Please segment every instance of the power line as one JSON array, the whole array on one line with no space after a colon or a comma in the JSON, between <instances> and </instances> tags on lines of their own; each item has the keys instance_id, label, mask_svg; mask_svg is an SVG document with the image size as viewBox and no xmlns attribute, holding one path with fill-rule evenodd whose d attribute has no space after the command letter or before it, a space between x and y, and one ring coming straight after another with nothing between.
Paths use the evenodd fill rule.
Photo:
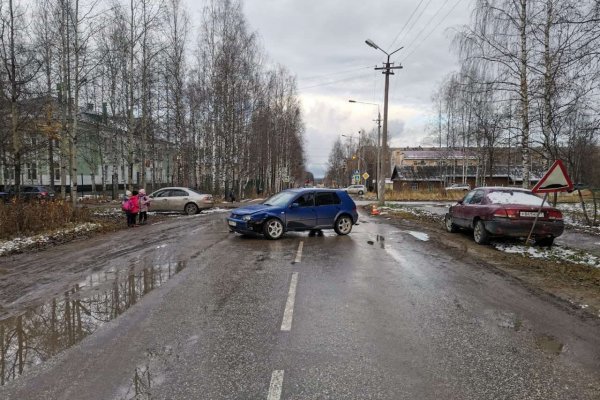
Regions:
<instances>
[{"instance_id":1,"label":"power line","mask_svg":"<svg viewBox=\"0 0 600 400\"><path fill-rule=\"evenodd\" d=\"M325 86L337 83L356 79L363 78L365 77L365 73L358 75L350 77L332 81L313 85L299 88L298 90L300 91L304 90L318 87Z\"/></svg>"},{"instance_id":2,"label":"power line","mask_svg":"<svg viewBox=\"0 0 600 400\"><path fill-rule=\"evenodd\" d=\"M361 66L363 67L359 67L342 71L331 72L326 74L316 75L304 78L300 78L299 81L313 80L322 78L334 75L344 74L345 73L354 72L359 70L368 69L372 68L372 66Z\"/></svg>"},{"instance_id":3,"label":"power line","mask_svg":"<svg viewBox=\"0 0 600 400\"><path fill-rule=\"evenodd\" d=\"M421 35L430 25L442 10L448 2L450 0L445 0L444 2L433 15L423 27L406 47L407 49L411 47L417 40Z\"/></svg>"},{"instance_id":4,"label":"power line","mask_svg":"<svg viewBox=\"0 0 600 400\"><path fill-rule=\"evenodd\" d=\"M437 29L447 18L454 10L463 0L457 0L457 1L448 12L444 16L432 30L423 38L419 44L415 47L403 58L401 62L403 62L411 56L414 52L420 48L420 47Z\"/></svg>"},{"instance_id":5,"label":"power line","mask_svg":"<svg viewBox=\"0 0 600 400\"><path fill-rule=\"evenodd\" d=\"M423 15L424 13L428 8L431 3L432 0L429 0L425 5L417 17L410 26L406 32L402 35L402 39L399 41L401 42L405 39L414 27L419 21Z\"/></svg>"},{"instance_id":6,"label":"power line","mask_svg":"<svg viewBox=\"0 0 600 400\"><path fill-rule=\"evenodd\" d=\"M402 33L406 27L407 27L411 20L414 15L420 7L424 0L421 0L417 6L413 11L406 22L402 28L394 38L393 40L388 47L390 50L395 43L398 38Z\"/></svg>"}]
</instances>

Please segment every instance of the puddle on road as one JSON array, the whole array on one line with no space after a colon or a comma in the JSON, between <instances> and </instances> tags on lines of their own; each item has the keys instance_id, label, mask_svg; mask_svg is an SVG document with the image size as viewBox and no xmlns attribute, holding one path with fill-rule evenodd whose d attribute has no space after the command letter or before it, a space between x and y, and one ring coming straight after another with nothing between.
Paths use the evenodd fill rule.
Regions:
<instances>
[{"instance_id":1,"label":"puddle on road","mask_svg":"<svg viewBox=\"0 0 600 400\"><path fill-rule=\"evenodd\" d=\"M421 232L413 231L407 231L410 235L422 241L429 241L429 235L425 233Z\"/></svg>"},{"instance_id":2,"label":"puddle on road","mask_svg":"<svg viewBox=\"0 0 600 400\"><path fill-rule=\"evenodd\" d=\"M538 348L544 352L554 355L560 355L563 350L564 345L555 338L551 336L547 335L541 335L536 337L535 341Z\"/></svg>"},{"instance_id":3,"label":"puddle on road","mask_svg":"<svg viewBox=\"0 0 600 400\"><path fill-rule=\"evenodd\" d=\"M56 297L43 305L17 316L0 321L0 343L4 351L0 351L0 386L15 379L30 367L41 364L62 351L78 343L87 336L93 333L102 325L116 318L140 300L144 295L157 288L186 267L186 262L171 262L142 269L138 268L127 271L109 270L92 274L68 290L61 297Z\"/></svg>"}]
</instances>

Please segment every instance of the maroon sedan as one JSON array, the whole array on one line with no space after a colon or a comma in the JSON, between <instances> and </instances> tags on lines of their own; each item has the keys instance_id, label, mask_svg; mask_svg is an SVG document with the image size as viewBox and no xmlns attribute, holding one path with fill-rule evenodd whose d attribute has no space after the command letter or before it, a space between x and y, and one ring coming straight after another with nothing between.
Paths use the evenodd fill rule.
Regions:
<instances>
[{"instance_id":1,"label":"maroon sedan","mask_svg":"<svg viewBox=\"0 0 600 400\"><path fill-rule=\"evenodd\" d=\"M455 232L460 228L473 230L475 243L486 244L492 236L513 237L528 237L543 200L528 190L515 188L497 187L481 187L473 190L455 205L451 206L445 217L445 227L450 232ZM564 229L562 212L546 203L541 208L532 236L538 245L547 246L552 246L554 239L562 234Z\"/></svg>"}]
</instances>

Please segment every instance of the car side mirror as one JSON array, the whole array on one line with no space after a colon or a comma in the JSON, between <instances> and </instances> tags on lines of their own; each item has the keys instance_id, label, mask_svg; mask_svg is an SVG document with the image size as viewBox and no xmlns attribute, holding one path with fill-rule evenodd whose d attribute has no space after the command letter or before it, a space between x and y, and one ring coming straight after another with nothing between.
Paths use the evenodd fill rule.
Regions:
<instances>
[{"instance_id":1,"label":"car side mirror","mask_svg":"<svg viewBox=\"0 0 600 400\"><path fill-rule=\"evenodd\" d=\"M292 203L290 206L290 208L298 208L300 206L299 203Z\"/></svg>"},{"instance_id":2,"label":"car side mirror","mask_svg":"<svg viewBox=\"0 0 600 400\"><path fill-rule=\"evenodd\" d=\"M457 201L457 204L463 204L463 200L461 199Z\"/></svg>"}]
</instances>

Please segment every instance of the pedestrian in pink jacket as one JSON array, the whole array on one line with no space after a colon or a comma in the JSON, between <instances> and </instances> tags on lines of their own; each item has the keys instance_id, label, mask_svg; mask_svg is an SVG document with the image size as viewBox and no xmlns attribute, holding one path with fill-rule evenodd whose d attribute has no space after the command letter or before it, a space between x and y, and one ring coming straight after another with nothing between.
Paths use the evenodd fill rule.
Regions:
<instances>
[{"instance_id":1,"label":"pedestrian in pink jacket","mask_svg":"<svg viewBox=\"0 0 600 400\"><path fill-rule=\"evenodd\" d=\"M146 193L145 189L141 188L142 189L139 189L138 199L140 212L139 213L139 225L143 225L147 223L147 213L149 209L150 205L150 199L146 194Z\"/></svg>"},{"instance_id":2,"label":"pedestrian in pink jacket","mask_svg":"<svg viewBox=\"0 0 600 400\"><path fill-rule=\"evenodd\" d=\"M127 217L127 223L128 227L133 227L137 226L136 223L137 216L139 212L139 205L137 193L136 191L134 195L131 191L126 191L125 197L122 203L122 208L125 212Z\"/></svg>"}]
</instances>

